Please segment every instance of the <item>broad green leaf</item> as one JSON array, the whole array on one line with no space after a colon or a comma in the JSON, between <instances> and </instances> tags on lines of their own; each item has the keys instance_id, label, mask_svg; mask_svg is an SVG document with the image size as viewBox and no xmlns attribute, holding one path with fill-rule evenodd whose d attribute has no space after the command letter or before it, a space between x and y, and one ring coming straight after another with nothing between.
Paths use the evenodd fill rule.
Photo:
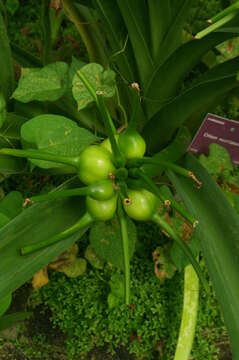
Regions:
<instances>
[{"instance_id":1,"label":"broad green leaf","mask_svg":"<svg viewBox=\"0 0 239 360\"><path fill-rule=\"evenodd\" d=\"M99 257L103 260L111 263L115 266L123 270L124 268L124 263L123 250L121 236L120 225L117 219L115 219L110 222L99 222L94 224L91 229L90 234L90 240L91 244L94 248ZM130 259L134 252L137 234L136 233L136 228L133 222L128 219L128 223L129 245L129 253Z\"/></svg>"},{"instance_id":2,"label":"broad green leaf","mask_svg":"<svg viewBox=\"0 0 239 360\"><path fill-rule=\"evenodd\" d=\"M0 202L0 214L4 214L5 216L9 218L9 221L14 218L22 212L23 206L23 198L21 193L17 191L12 191L6 195Z\"/></svg>"},{"instance_id":3,"label":"broad green leaf","mask_svg":"<svg viewBox=\"0 0 239 360\"><path fill-rule=\"evenodd\" d=\"M52 236L66 229L74 224L83 214L85 210L82 198L75 197L70 199L40 203L35 204L25 210L8 224L4 228L0 229L0 255L1 259L0 266L0 298L6 294L14 291L27 281L38 271L66 250L77 240L83 235L86 230L82 230L71 236L51 246L26 256L20 256L20 248L28 244L36 243ZM76 186L77 183L72 182L72 186Z\"/></svg>"},{"instance_id":4,"label":"broad green leaf","mask_svg":"<svg viewBox=\"0 0 239 360\"><path fill-rule=\"evenodd\" d=\"M239 331L239 288L238 284L239 264L239 249L238 245L239 233L239 217L228 201L220 188L206 171L194 157L188 156L185 162L184 166L192 170L202 183L200 191L193 185L191 181L185 178L179 177L170 173L170 178L188 210L198 219L199 223L196 229L195 235L199 241L219 303L220 303L230 338L234 359L238 359L239 349L238 337Z\"/></svg>"},{"instance_id":5,"label":"broad green leaf","mask_svg":"<svg viewBox=\"0 0 239 360\"><path fill-rule=\"evenodd\" d=\"M105 130L102 125L102 124L97 117L96 107L89 108L85 108L79 112L77 109L76 104L73 98L72 97L73 101L71 101L71 99L64 97L63 99L59 100L53 104L52 102L50 106L49 107L49 112L54 113L68 117L72 119L76 120L79 125L91 130L94 132L98 132L101 134L105 134Z\"/></svg>"},{"instance_id":6,"label":"broad green leaf","mask_svg":"<svg viewBox=\"0 0 239 360\"><path fill-rule=\"evenodd\" d=\"M32 68L26 68L22 70L21 78L20 78L17 89L13 93L12 97L17 100L26 103L34 100L43 101L55 101L60 98L64 95L68 88L68 73L69 69L67 64L63 62L55 62L57 63L50 64L40 69Z\"/></svg>"},{"instance_id":7,"label":"broad green leaf","mask_svg":"<svg viewBox=\"0 0 239 360\"><path fill-rule=\"evenodd\" d=\"M99 64L91 63L86 65L79 70L87 79L91 86L95 92L103 92L103 97L110 98L114 96L115 90L115 75L114 71L110 70L106 70ZM91 103L94 102L94 99L79 77L77 72L73 78L73 86L72 90L73 96L77 102L78 110L82 110Z\"/></svg>"},{"instance_id":8,"label":"broad green leaf","mask_svg":"<svg viewBox=\"0 0 239 360\"><path fill-rule=\"evenodd\" d=\"M21 129L21 136L23 147L27 149L38 149L47 152L67 156L74 156L79 155L82 150L87 146L93 143L97 140L97 137L87 130L79 127L76 123L69 119L62 116L49 114L40 115L24 123ZM31 160L32 163L42 168L47 168L62 167L65 165L39 160Z\"/></svg>"},{"instance_id":9,"label":"broad green leaf","mask_svg":"<svg viewBox=\"0 0 239 360\"><path fill-rule=\"evenodd\" d=\"M2 316L5 312L6 312L10 305L12 300L12 295L10 294L6 296L5 296L0 299L0 321Z\"/></svg>"},{"instance_id":10,"label":"broad green leaf","mask_svg":"<svg viewBox=\"0 0 239 360\"><path fill-rule=\"evenodd\" d=\"M143 130L143 134L146 140L150 152L154 152L164 147L171 139L176 129L184 124L191 115L197 111L208 107L208 105L215 101L221 96L239 85L236 79L239 63L239 57L236 58L218 65L210 70L204 75L190 88L174 99L157 113L153 117L146 125Z\"/></svg>"},{"instance_id":11,"label":"broad green leaf","mask_svg":"<svg viewBox=\"0 0 239 360\"><path fill-rule=\"evenodd\" d=\"M217 33L213 33L201 40L193 40L182 45L162 64L158 63L151 75L147 83L145 91L145 98L147 114L149 119L160 109L172 100L180 87L182 82L194 66L201 61L202 56L217 45L237 35L236 33L229 34Z\"/></svg>"},{"instance_id":12,"label":"broad green leaf","mask_svg":"<svg viewBox=\"0 0 239 360\"><path fill-rule=\"evenodd\" d=\"M5 330L5 329L10 327L14 325L15 323L19 321L23 321L30 318L32 315L32 313L30 312L19 312L11 314L7 315L4 315L4 316L0 318L0 331Z\"/></svg>"},{"instance_id":13,"label":"broad green leaf","mask_svg":"<svg viewBox=\"0 0 239 360\"><path fill-rule=\"evenodd\" d=\"M11 95L14 88L14 73L10 47L4 20L2 15L0 11L0 55L1 53L0 60L0 92L2 92L4 96L7 101Z\"/></svg>"},{"instance_id":14,"label":"broad green leaf","mask_svg":"<svg viewBox=\"0 0 239 360\"><path fill-rule=\"evenodd\" d=\"M233 170L233 166L232 165L230 156L227 150L223 147L215 143L211 143L209 147L209 155L207 158L206 156L202 154L199 159L201 164L207 169L208 173L216 177L223 176L223 172L229 173Z\"/></svg>"},{"instance_id":15,"label":"broad green leaf","mask_svg":"<svg viewBox=\"0 0 239 360\"><path fill-rule=\"evenodd\" d=\"M154 63L150 52L149 43L150 36L149 32L150 28L148 17L146 16L147 12L147 8L144 1L130 0L132 1L117 0L117 3L120 9L121 14L124 20L129 36L130 41L133 49L138 70L143 87L147 82L154 65Z\"/></svg>"}]
</instances>

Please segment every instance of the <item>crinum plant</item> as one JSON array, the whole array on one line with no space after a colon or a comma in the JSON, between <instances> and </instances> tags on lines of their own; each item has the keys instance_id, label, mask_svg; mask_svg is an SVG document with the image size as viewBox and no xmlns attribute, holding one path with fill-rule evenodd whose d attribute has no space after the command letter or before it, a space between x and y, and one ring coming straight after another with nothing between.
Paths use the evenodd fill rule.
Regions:
<instances>
[{"instance_id":1,"label":"crinum plant","mask_svg":"<svg viewBox=\"0 0 239 360\"><path fill-rule=\"evenodd\" d=\"M106 0L78 1L62 0L56 10L66 14L75 25L88 52L89 65L74 57L70 65L59 60L54 62L53 31L60 26L59 18L50 16L51 1L42 1L41 21L42 29L42 59L35 58L13 44L10 48L5 25L4 15L0 15L1 57L0 96L1 133L0 168L2 175L30 171L59 174L76 174L73 178L51 193L33 197L25 202L27 208L1 229L0 295L6 296L25 282L37 271L54 259L83 235L88 228L94 229L96 248L103 259L120 267L124 276L124 302L130 305L130 259L133 254L135 238L135 224L131 221L154 221L161 227L166 237L170 238L182 251L206 286L196 258L198 254L182 239L172 225L172 216L179 214L200 244L227 324L235 357L238 356L239 311L238 304L238 249L239 223L237 215L216 184L194 157L184 156L191 137L189 129L193 132L198 127L202 115L230 91L238 86L237 76L239 57L213 67L185 88L183 82L193 67L199 63L202 56L219 44L237 35L238 16L236 10L231 17L206 33L200 35L201 39L186 41L183 35L183 26L193 1L187 0L110 1ZM185 267L185 305L189 300L191 305L184 307L181 333L175 359L179 359L183 347L184 359L189 358L195 325L198 296L198 280L191 267ZM12 63L12 57L22 66L20 79L16 88ZM172 182L181 202L176 201L174 195L158 184L166 180ZM120 233L121 245L107 238L113 230ZM183 334L189 325L190 333L186 340ZM192 292L189 284L193 283L196 290ZM190 306L195 310L190 319Z\"/></svg>"}]
</instances>

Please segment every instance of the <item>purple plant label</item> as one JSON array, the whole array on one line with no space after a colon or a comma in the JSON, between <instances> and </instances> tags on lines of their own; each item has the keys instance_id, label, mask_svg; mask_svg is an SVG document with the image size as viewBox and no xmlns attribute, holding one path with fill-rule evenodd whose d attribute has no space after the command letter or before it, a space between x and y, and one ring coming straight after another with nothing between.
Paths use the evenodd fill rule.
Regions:
<instances>
[{"instance_id":1,"label":"purple plant label","mask_svg":"<svg viewBox=\"0 0 239 360\"><path fill-rule=\"evenodd\" d=\"M231 120L209 113L205 118L188 149L189 152L196 154L202 154L208 155L209 151L209 145L212 143L216 143L226 148L230 155L233 163L239 165L239 121Z\"/></svg>"}]
</instances>

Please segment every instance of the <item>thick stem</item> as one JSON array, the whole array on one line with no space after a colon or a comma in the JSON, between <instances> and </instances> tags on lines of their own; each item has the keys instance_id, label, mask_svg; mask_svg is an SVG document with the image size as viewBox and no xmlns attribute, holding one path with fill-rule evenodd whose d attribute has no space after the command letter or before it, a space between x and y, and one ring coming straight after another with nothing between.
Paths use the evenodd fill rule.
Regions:
<instances>
[{"instance_id":1,"label":"thick stem","mask_svg":"<svg viewBox=\"0 0 239 360\"><path fill-rule=\"evenodd\" d=\"M64 190L51 192L47 194L41 195L37 195L30 198L31 201L36 202L40 202L45 201L54 200L67 197L76 196L85 196L89 195L89 187L81 187L83 188L79 188Z\"/></svg>"},{"instance_id":2,"label":"thick stem","mask_svg":"<svg viewBox=\"0 0 239 360\"><path fill-rule=\"evenodd\" d=\"M239 9L239 1L236 2L229 6L225 9L217 14L208 21L210 23L215 23L231 13Z\"/></svg>"},{"instance_id":3,"label":"thick stem","mask_svg":"<svg viewBox=\"0 0 239 360\"><path fill-rule=\"evenodd\" d=\"M202 187L201 186L201 183L196 177L193 172L189 170L177 165L167 161L158 159L154 159L149 157L143 157L145 158L131 159L127 162L127 166L130 167L138 167L144 164L149 164L162 166L166 168L167 169L169 169L178 174L191 179L195 182L198 188Z\"/></svg>"},{"instance_id":4,"label":"thick stem","mask_svg":"<svg viewBox=\"0 0 239 360\"><path fill-rule=\"evenodd\" d=\"M85 213L78 222L75 223L75 224L64 231L55 235L49 239L44 240L36 244L28 245L22 248L21 249L21 255L26 255L41 249L49 246L73 234L82 229L87 227L91 224L93 220L91 216L87 213Z\"/></svg>"},{"instance_id":5,"label":"thick stem","mask_svg":"<svg viewBox=\"0 0 239 360\"><path fill-rule=\"evenodd\" d=\"M151 191L153 193L163 202L168 205L169 205L173 208L182 216L194 227L196 227L198 223L198 221L189 213L178 203L171 197L170 198L170 199L163 194L159 187L157 187L153 181L145 174L139 169L132 169L134 174L143 180L147 186Z\"/></svg>"},{"instance_id":6,"label":"thick stem","mask_svg":"<svg viewBox=\"0 0 239 360\"><path fill-rule=\"evenodd\" d=\"M129 243L127 227L127 222L126 217L123 210L120 197L119 196L118 203L118 213L121 229L121 233L123 249L124 259L124 266L125 286L125 301L126 305L130 305L130 266L129 247Z\"/></svg>"},{"instance_id":7,"label":"thick stem","mask_svg":"<svg viewBox=\"0 0 239 360\"><path fill-rule=\"evenodd\" d=\"M103 119L107 134L109 138L114 156L118 167L123 167L125 164L125 160L119 149L118 145L116 141L115 134L117 133L113 123L112 119L106 106L102 94L97 93L98 99L98 101L99 109Z\"/></svg>"},{"instance_id":8,"label":"thick stem","mask_svg":"<svg viewBox=\"0 0 239 360\"><path fill-rule=\"evenodd\" d=\"M155 214L152 220L162 228L178 245L183 252L187 257L192 265L194 269L202 283L207 293L209 288L199 265L191 251L191 250L181 239L174 231L170 225L162 218L157 214Z\"/></svg>"},{"instance_id":9,"label":"thick stem","mask_svg":"<svg viewBox=\"0 0 239 360\"><path fill-rule=\"evenodd\" d=\"M199 282L198 277L193 268L192 265L187 265L184 270L184 299L180 330L175 354L174 360L188 360L190 356L192 348L195 332L197 317L198 310L199 292Z\"/></svg>"},{"instance_id":10,"label":"thick stem","mask_svg":"<svg viewBox=\"0 0 239 360\"><path fill-rule=\"evenodd\" d=\"M72 166L78 168L79 161L79 157L70 157L52 154L38 150L27 150L15 149L4 148L0 149L0 155L6 155L16 157L34 159L44 160L54 162L60 163Z\"/></svg>"},{"instance_id":11,"label":"thick stem","mask_svg":"<svg viewBox=\"0 0 239 360\"><path fill-rule=\"evenodd\" d=\"M218 29L222 26L229 22L231 20L237 15L237 11L234 11L219 20L210 26L196 34L195 37L195 39L201 39L207 35Z\"/></svg>"}]
</instances>

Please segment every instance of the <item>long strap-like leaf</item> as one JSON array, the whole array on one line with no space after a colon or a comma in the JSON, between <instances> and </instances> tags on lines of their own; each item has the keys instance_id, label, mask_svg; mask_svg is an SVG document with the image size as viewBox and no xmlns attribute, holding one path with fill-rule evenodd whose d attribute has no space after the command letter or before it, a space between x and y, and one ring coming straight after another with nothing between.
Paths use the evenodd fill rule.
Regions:
<instances>
[{"instance_id":1,"label":"long strap-like leaf","mask_svg":"<svg viewBox=\"0 0 239 360\"><path fill-rule=\"evenodd\" d=\"M12 60L10 47L6 29L3 17L0 11L0 92L2 92L7 100L9 99L14 89L14 77L13 64Z\"/></svg>"},{"instance_id":2,"label":"long strap-like leaf","mask_svg":"<svg viewBox=\"0 0 239 360\"><path fill-rule=\"evenodd\" d=\"M226 93L239 85L238 84L236 77L239 65L239 57L234 59L219 65L208 71L206 75L202 77L202 80L181 95L172 100L169 104L164 107L156 114L153 117L146 125L143 131L144 136L149 146L149 151L153 152L158 151L164 147L169 141L177 128L183 125L184 123L190 116L194 112L205 107L220 96Z\"/></svg>"},{"instance_id":3,"label":"long strap-like leaf","mask_svg":"<svg viewBox=\"0 0 239 360\"><path fill-rule=\"evenodd\" d=\"M203 55L220 43L238 35L236 31L233 33L213 33L201 40L193 40L183 45L174 52L167 60L164 64L159 63L152 73L145 90L145 99L147 114L149 119L167 103L176 93L181 83L190 71L200 60Z\"/></svg>"},{"instance_id":4,"label":"long strap-like leaf","mask_svg":"<svg viewBox=\"0 0 239 360\"><path fill-rule=\"evenodd\" d=\"M137 64L142 86L146 83L154 65L152 57L150 52L149 45L149 26L147 14L147 9L145 5L144 1L130 0L132 1L117 0L117 2L129 34L130 41L134 50L135 58Z\"/></svg>"},{"instance_id":5,"label":"long strap-like leaf","mask_svg":"<svg viewBox=\"0 0 239 360\"><path fill-rule=\"evenodd\" d=\"M198 237L215 291L223 312L225 322L228 330L232 348L234 360L239 360L239 344L238 340L239 330L239 288L238 284L239 274L239 217L219 187L211 177L195 158L188 156L184 165L190 168L202 182L204 184L199 191L186 179L176 176L171 173L170 178L185 204L188 210L196 216L199 221L195 235Z\"/></svg>"},{"instance_id":6,"label":"long strap-like leaf","mask_svg":"<svg viewBox=\"0 0 239 360\"><path fill-rule=\"evenodd\" d=\"M128 55L129 47L127 43L127 31L125 27L124 22L122 18L119 13L119 9L116 2L109 0L95 0L94 3L102 21L101 25L105 31L111 47L113 55L112 56L112 61L116 63L119 69L120 73L127 81L131 82L135 81L135 76Z\"/></svg>"},{"instance_id":7,"label":"long strap-like leaf","mask_svg":"<svg viewBox=\"0 0 239 360\"><path fill-rule=\"evenodd\" d=\"M160 47L164 38L168 31L171 24L172 16L171 1L169 0L157 1L159 0L149 0L148 2L149 16L151 35L152 56L154 60L158 62L160 58L161 53L160 52Z\"/></svg>"},{"instance_id":8,"label":"long strap-like leaf","mask_svg":"<svg viewBox=\"0 0 239 360\"><path fill-rule=\"evenodd\" d=\"M182 32L183 26L188 16L189 12L194 0L175 0L171 2L171 8L176 10L173 17L171 25L168 30L160 47L161 56L160 57L160 62L163 63L173 52L181 43L182 39Z\"/></svg>"},{"instance_id":9,"label":"long strap-like leaf","mask_svg":"<svg viewBox=\"0 0 239 360\"><path fill-rule=\"evenodd\" d=\"M101 64L104 66L108 66L108 61L107 56L105 50L104 43L102 40L102 36L99 36L99 30L95 24L95 20L92 16L89 8L85 6L79 4L75 4L72 0L62 0L62 4L65 11L69 18L74 24L80 35L85 45L91 62L96 62Z\"/></svg>"},{"instance_id":10,"label":"long strap-like leaf","mask_svg":"<svg viewBox=\"0 0 239 360\"><path fill-rule=\"evenodd\" d=\"M85 230L81 230L75 234L68 237L56 244L32 254L25 256L21 256L20 252L20 248L31 243L36 243L60 232L64 230L78 220L81 215L84 211L84 201L78 198L36 204L27 209L2 228L1 227L0 234L0 299L7 293L14 291L28 280L38 271L63 252L73 244L78 239L82 236Z\"/></svg>"}]
</instances>

